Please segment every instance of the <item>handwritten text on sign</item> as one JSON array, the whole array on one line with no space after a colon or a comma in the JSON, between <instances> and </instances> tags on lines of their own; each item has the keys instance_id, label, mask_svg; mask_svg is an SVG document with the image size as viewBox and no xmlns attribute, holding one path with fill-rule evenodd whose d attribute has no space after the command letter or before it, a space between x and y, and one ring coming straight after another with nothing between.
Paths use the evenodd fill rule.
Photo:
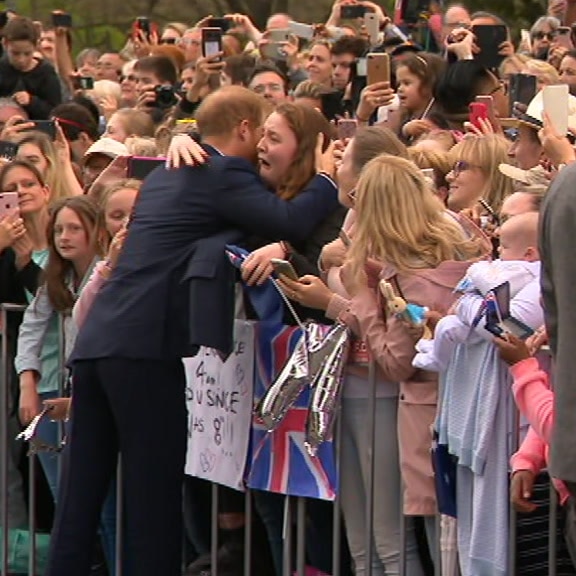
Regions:
<instances>
[{"instance_id":1,"label":"handwritten text on sign","mask_svg":"<svg viewBox=\"0 0 576 576\"><path fill-rule=\"evenodd\" d=\"M202 348L196 357L184 359L187 379L186 391L189 422L186 473L237 489L243 490L243 479L250 434L253 402L254 354L254 333L252 323L235 321L234 350L224 363L213 349Z\"/></svg>"}]
</instances>

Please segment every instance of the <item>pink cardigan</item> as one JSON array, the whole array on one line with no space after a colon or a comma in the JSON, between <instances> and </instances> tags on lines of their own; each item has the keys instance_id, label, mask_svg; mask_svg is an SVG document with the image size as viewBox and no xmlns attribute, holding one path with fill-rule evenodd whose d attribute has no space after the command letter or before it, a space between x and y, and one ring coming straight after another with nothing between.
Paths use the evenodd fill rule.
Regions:
<instances>
[{"instance_id":1,"label":"pink cardigan","mask_svg":"<svg viewBox=\"0 0 576 576\"><path fill-rule=\"evenodd\" d=\"M509 368L514 380L512 388L516 403L520 411L528 420L531 426L527 435L517 453L512 456L511 465L514 472L522 470L529 470L536 474L543 468L548 461L550 443L554 422L554 395L549 386L548 375L541 369L536 358L528 358L517 363ZM567 489L561 481L553 479L554 484L560 496L561 504L565 503L569 496Z\"/></svg>"},{"instance_id":2,"label":"pink cardigan","mask_svg":"<svg viewBox=\"0 0 576 576\"><path fill-rule=\"evenodd\" d=\"M89 280L81 292L73 308L72 315L73 320L77 327L81 327L93 303L95 298L102 286L107 281L101 273L102 268L106 265L106 261L101 261L96 264Z\"/></svg>"}]
</instances>

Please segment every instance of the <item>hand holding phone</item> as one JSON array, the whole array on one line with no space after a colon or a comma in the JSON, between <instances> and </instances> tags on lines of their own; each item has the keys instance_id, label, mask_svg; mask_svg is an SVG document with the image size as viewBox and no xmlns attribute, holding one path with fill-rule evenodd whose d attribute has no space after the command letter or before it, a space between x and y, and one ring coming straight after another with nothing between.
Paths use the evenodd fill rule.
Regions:
<instances>
[{"instance_id":1,"label":"hand holding phone","mask_svg":"<svg viewBox=\"0 0 576 576\"><path fill-rule=\"evenodd\" d=\"M381 82L390 82L390 58L388 54L384 53L367 53L367 84L370 85Z\"/></svg>"},{"instance_id":2,"label":"hand holding phone","mask_svg":"<svg viewBox=\"0 0 576 576\"><path fill-rule=\"evenodd\" d=\"M355 137L358 126L358 121L354 119L340 119L337 121L338 139L342 141L353 138Z\"/></svg>"},{"instance_id":3,"label":"hand holding phone","mask_svg":"<svg viewBox=\"0 0 576 576\"><path fill-rule=\"evenodd\" d=\"M62 11L52 11L52 24L54 28L72 28L72 16L69 14Z\"/></svg>"},{"instance_id":4,"label":"hand holding phone","mask_svg":"<svg viewBox=\"0 0 576 576\"><path fill-rule=\"evenodd\" d=\"M4 193L0 193L0 221L7 217L17 215L19 212L19 201L17 192L8 192Z\"/></svg>"},{"instance_id":5,"label":"hand holding phone","mask_svg":"<svg viewBox=\"0 0 576 576\"><path fill-rule=\"evenodd\" d=\"M480 131L483 132L482 121L489 121L488 114L488 110L486 104L481 102L474 102L469 105L469 119L470 123Z\"/></svg>"},{"instance_id":6,"label":"hand holding phone","mask_svg":"<svg viewBox=\"0 0 576 576\"><path fill-rule=\"evenodd\" d=\"M214 27L210 28L201 28L202 40L202 53L204 57L212 57L223 52L222 37L222 30L219 28Z\"/></svg>"}]
</instances>

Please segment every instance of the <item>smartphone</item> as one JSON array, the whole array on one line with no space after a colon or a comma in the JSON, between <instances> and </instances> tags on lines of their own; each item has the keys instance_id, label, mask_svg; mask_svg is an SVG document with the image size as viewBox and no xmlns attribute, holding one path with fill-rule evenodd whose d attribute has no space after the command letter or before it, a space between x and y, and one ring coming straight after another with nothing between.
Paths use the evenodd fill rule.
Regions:
<instances>
[{"instance_id":1,"label":"smartphone","mask_svg":"<svg viewBox=\"0 0 576 576\"><path fill-rule=\"evenodd\" d=\"M329 92L321 95L322 113L326 119L330 121L335 120L340 116L343 116L345 111L341 92Z\"/></svg>"},{"instance_id":2,"label":"smartphone","mask_svg":"<svg viewBox=\"0 0 576 576\"><path fill-rule=\"evenodd\" d=\"M489 95L480 95L475 98L475 102L482 103L486 105L487 113L487 117L493 127L497 127L497 117L495 111L493 97Z\"/></svg>"},{"instance_id":3,"label":"smartphone","mask_svg":"<svg viewBox=\"0 0 576 576\"><path fill-rule=\"evenodd\" d=\"M285 260L272 258L270 262L275 273L278 275L282 274L292 280L297 281L299 280L298 274L296 272L291 263Z\"/></svg>"},{"instance_id":4,"label":"smartphone","mask_svg":"<svg viewBox=\"0 0 576 576\"><path fill-rule=\"evenodd\" d=\"M19 211L19 207L18 192L7 192L5 193L0 193L0 220L14 213Z\"/></svg>"},{"instance_id":5,"label":"smartphone","mask_svg":"<svg viewBox=\"0 0 576 576\"><path fill-rule=\"evenodd\" d=\"M0 158L12 161L17 155L18 151L18 145L14 143L7 141L0 141Z\"/></svg>"},{"instance_id":6,"label":"smartphone","mask_svg":"<svg viewBox=\"0 0 576 576\"><path fill-rule=\"evenodd\" d=\"M527 74L512 74L510 78L509 92L510 96L510 115L514 117L514 104L519 103L528 106L536 94L537 90L537 80L536 76Z\"/></svg>"},{"instance_id":7,"label":"smartphone","mask_svg":"<svg viewBox=\"0 0 576 576\"><path fill-rule=\"evenodd\" d=\"M561 84L563 85L553 85L545 86L542 92L543 102L543 109L549 117L557 133L562 136L566 135L568 131L569 103L569 85Z\"/></svg>"},{"instance_id":8,"label":"smartphone","mask_svg":"<svg viewBox=\"0 0 576 576\"><path fill-rule=\"evenodd\" d=\"M56 128L55 121L51 120L31 120L28 122L34 122L34 126L29 129L29 131L37 131L42 132L49 136L53 142L56 138Z\"/></svg>"},{"instance_id":9,"label":"smartphone","mask_svg":"<svg viewBox=\"0 0 576 576\"><path fill-rule=\"evenodd\" d=\"M276 43L289 41L291 32L290 33L290 29L278 29L269 31L269 37L270 41Z\"/></svg>"},{"instance_id":10,"label":"smartphone","mask_svg":"<svg viewBox=\"0 0 576 576\"><path fill-rule=\"evenodd\" d=\"M298 37L307 40L312 40L315 34L313 26L308 24L291 21L289 24L289 29L290 33Z\"/></svg>"},{"instance_id":11,"label":"smartphone","mask_svg":"<svg viewBox=\"0 0 576 576\"><path fill-rule=\"evenodd\" d=\"M505 56L499 54L501 44L508 40L508 31L506 25L478 25L473 27L472 31L476 39L474 44L479 48L479 52L473 57L487 69L497 69L505 58Z\"/></svg>"},{"instance_id":12,"label":"smartphone","mask_svg":"<svg viewBox=\"0 0 576 576\"><path fill-rule=\"evenodd\" d=\"M283 50L283 45L278 42L270 42L261 46L261 53L263 57L271 60L278 61L283 61L287 59L286 55Z\"/></svg>"},{"instance_id":13,"label":"smartphone","mask_svg":"<svg viewBox=\"0 0 576 576\"><path fill-rule=\"evenodd\" d=\"M485 120L485 121L489 120L488 115L488 110L486 104L478 102L474 102L469 105L469 120L472 125L481 130L482 128L480 123L480 119Z\"/></svg>"},{"instance_id":14,"label":"smartphone","mask_svg":"<svg viewBox=\"0 0 576 576\"><path fill-rule=\"evenodd\" d=\"M208 57L213 56L223 51L222 42L222 29L215 27L209 28L202 28L201 32L202 34L202 52L204 57Z\"/></svg>"},{"instance_id":15,"label":"smartphone","mask_svg":"<svg viewBox=\"0 0 576 576\"><path fill-rule=\"evenodd\" d=\"M354 138L357 132L358 124L357 120L353 119L339 119L337 122L337 127L338 139L342 141L349 139Z\"/></svg>"},{"instance_id":16,"label":"smartphone","mask_svg":"<svg viewBox=\"0 0 576 576\"><path fill-rule=\"evenodd\" d=\"M370 85L381 82L390 82L390 58L388 54L384 53L367 53L367 84Z\"/></svg>"},{"instance_id":17,"label":"smartphone","mask_svg":"<svg viewBox=\"0 0 576 576\"><path fill-rule=\"evenodd\" d=\"M138 17L136 21L136 27L145 35L148 40L150 39L152 30L151 29L151 25L149 17Z\"/></svg>"},{"instance_id":18,"label":"smartphone","mask_svg":"<svg viewBox=\"0 0 576 576\"><path fill-rule=\"evenodd\" d=\"M127 178L133 178L139 180L145 180L150 173L159 166L165 166L166 160L165 158L140 157L134 156L128 159L127 174Z\"/></svg>"},{"instance_id":19,"label":"smartphone","mask_svg":"<svg viewBox=\"0 0 576 576\"><path fill-rule=\"evenodd\" d=\"M521 41L527 48L530 53L532 51L532 47L531 36L529 31L525 29L520 30L521 37Z\"/></svg>"},{"instance_id":20,"label":"smartphone","mask_svg":"<svg viewBox=\"0 0 576 576\"><path fill-rule=\"evenodd\" d=\"M380 24L378 15L374 12L366 12L364 16L364 24L367 32L369 36L371 46L378 46L380 38Z\"/></svg>"},{"instance_id":21,"label":"smartphone","mask_svg":"<svg viewBox=\"0 0 576 576\"><path fill-rule=\"evenodd\" d=\"M207 27L212 28L219 28L224 34L232 27L233 23L232 19L224 18L210 18L207 22Z\"/></svg>"},{"instance_id":22,"label":"smartphone","mask_svg":"<svg viewBox=\"0 0 576 576\"><path fill-rule=\"evenodd\" d=\"M510 283L506 282L495 288L491 291L494 296L494 309L487 308L486 319L485 329L497 337L504 338L506 333L510 333L523 340L534 334L534 330L522 322L511 316L510 307Z\"/></svg>"},{"instance_id":23,"label":"smartphone","mask_svg":"<svg viewBox=\"0 0 576 576\"><path fill-rule=\"evenodd\" d=\"M87 76L74 76L72 79L73 86L75 90L92 90L94 87L94 78Z\"/></svg>"},{"instance_id":24,"label":"smartphone","mask_svg":"<svg viewBox=\"0 0 576 576\"><path fill-rule=\"evenodd\" d=\"M562 26L558 28L555 43L557 46L562 47L568 49L572 49L571 28L566 26Z\"/></svg>"},{"instance_id":25,"label":"smartphone","mask_svg":"<svg viewBox=\"0 0 576 576\"><path fill-rule=\"evenodd\" d=\"M52 25L56 28L60 27L67 28L72 28L72 16L67 13L59 11L54 11L56 12L52 12Z\"/></svg>"},{"instance_id":26,"label":"smartphone","mask_svg":"<svg viewBox=\"0 0 576 576\"><path fill-rule=\"evenodd\" d=\"M363 18L366 12L366 7L357 3L356 5L346 5L341 7L341 19L350 20L354 19Z\"/></svg>"}]
</instances>

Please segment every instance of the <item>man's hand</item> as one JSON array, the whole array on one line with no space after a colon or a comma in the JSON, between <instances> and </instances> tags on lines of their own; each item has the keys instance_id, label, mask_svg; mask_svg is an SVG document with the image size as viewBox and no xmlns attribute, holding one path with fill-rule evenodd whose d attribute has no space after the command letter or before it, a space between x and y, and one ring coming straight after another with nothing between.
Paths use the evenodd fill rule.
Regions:
<instances>
[{"instance_id":1,"label":"man's hand","mask_svg":"<svg viewBox=\"0 0 576 576\"><path fill-rule=\"evenodd\" d=\"M19 105L23 107L25 107L29 105L31 101L31 96L28 92L24 91L20 91L15 93L12 95L13 100Z\"/></svg>"}]
</instances>

